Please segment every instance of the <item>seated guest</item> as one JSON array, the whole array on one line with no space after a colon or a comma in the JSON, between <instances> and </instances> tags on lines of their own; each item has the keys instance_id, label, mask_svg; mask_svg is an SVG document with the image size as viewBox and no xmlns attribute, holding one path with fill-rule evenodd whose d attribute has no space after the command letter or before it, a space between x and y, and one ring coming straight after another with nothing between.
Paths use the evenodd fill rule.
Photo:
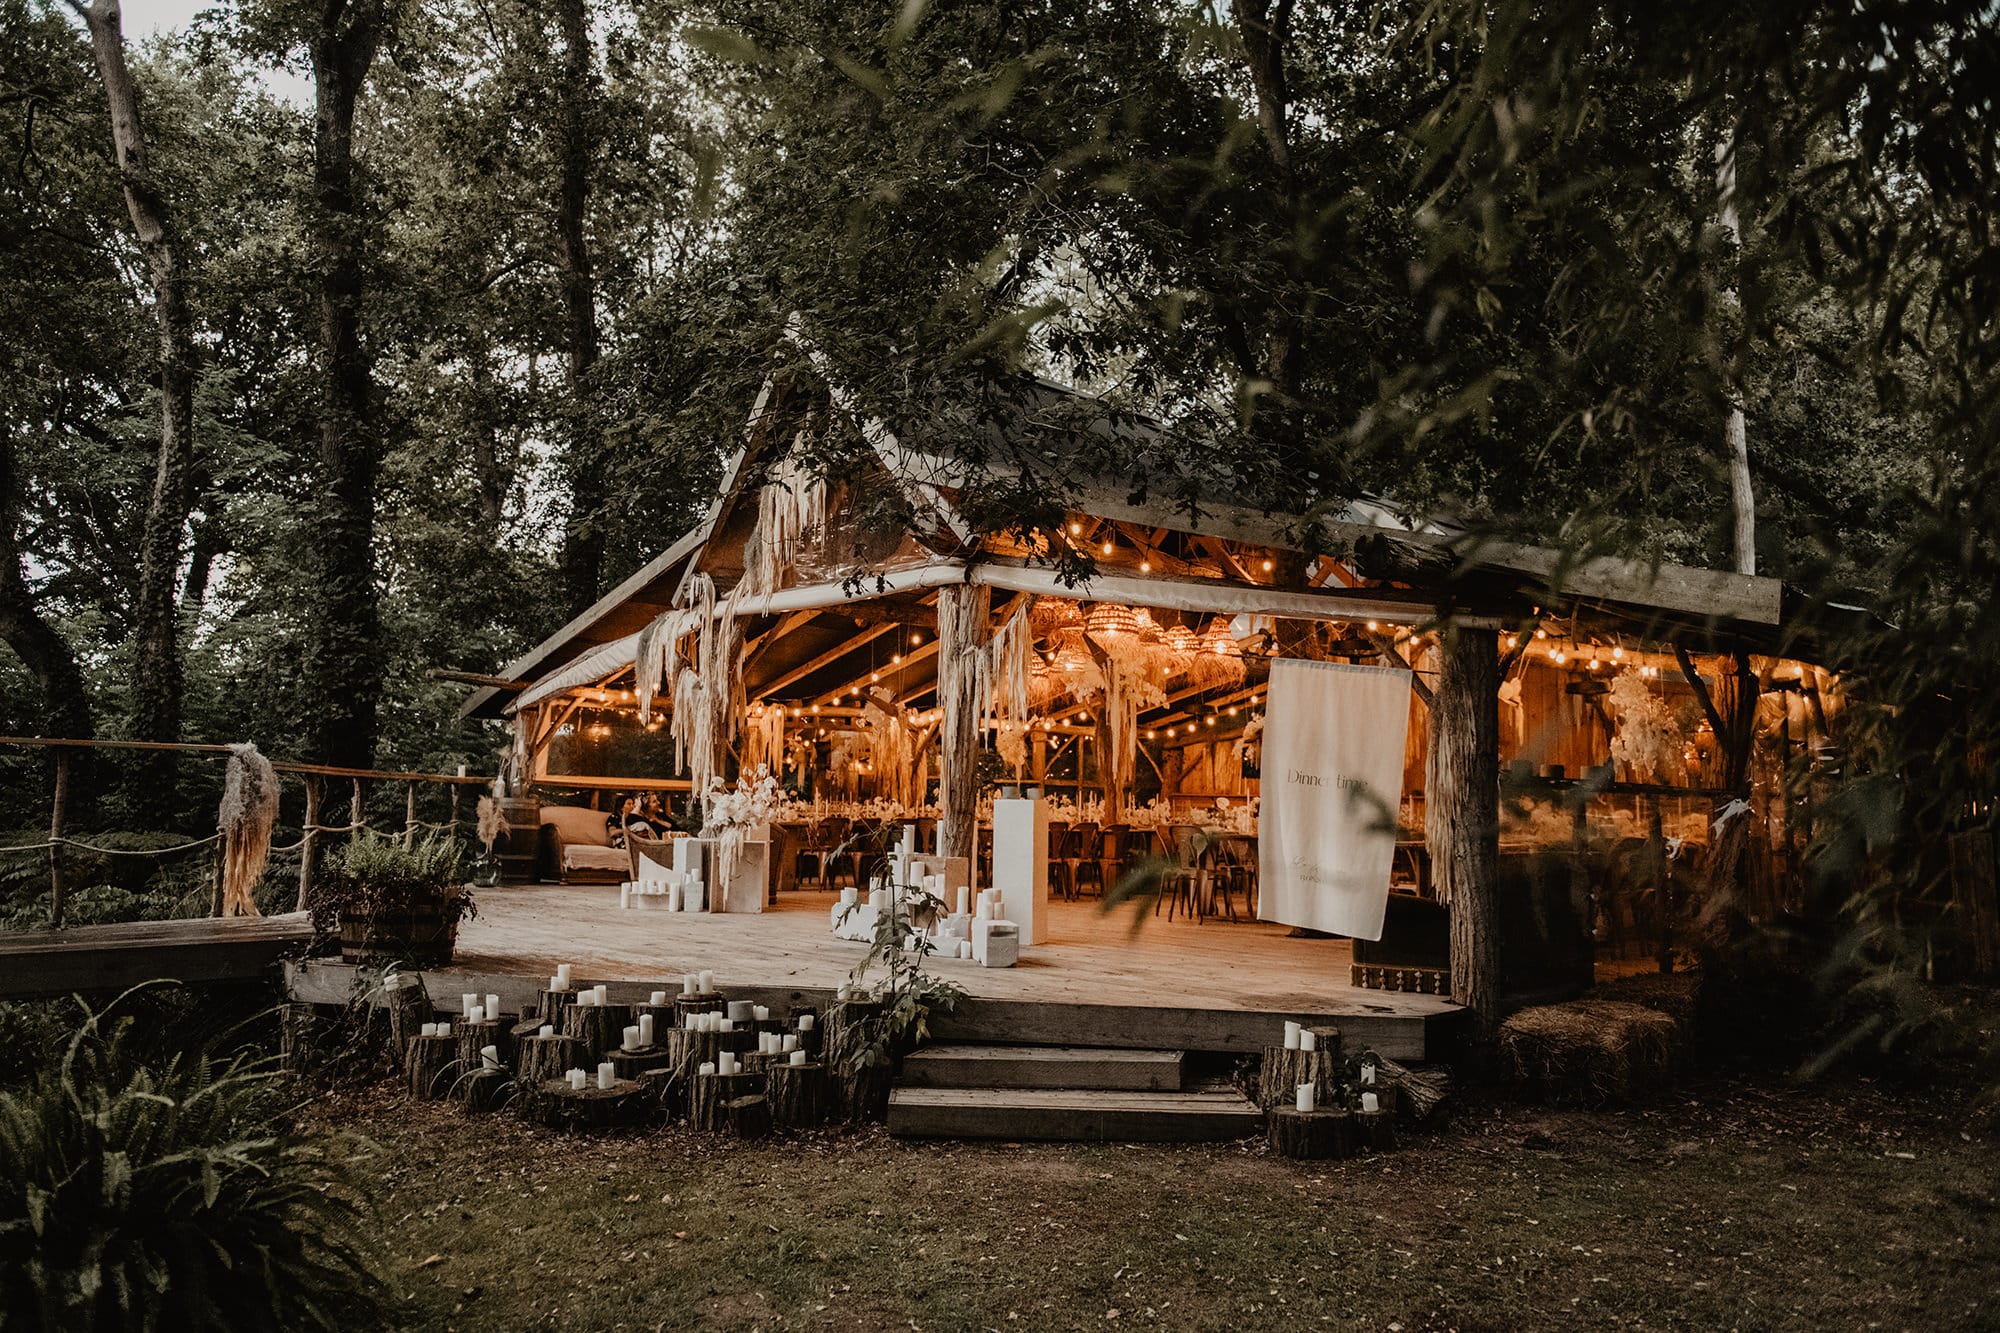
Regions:
<instances>
[{"instance_id":1,"label":"seated guest","mask_svg":"<svg viewBox=\"0 0 2000 1333\"><path fill-rule=\"evenodd\" d=\"M648 815L640 799L635 797L622 802L619 809L618 825L622 830L655 839L662 838L667 830L664 821L656 820Z\"/></svg>"}]
</instances>

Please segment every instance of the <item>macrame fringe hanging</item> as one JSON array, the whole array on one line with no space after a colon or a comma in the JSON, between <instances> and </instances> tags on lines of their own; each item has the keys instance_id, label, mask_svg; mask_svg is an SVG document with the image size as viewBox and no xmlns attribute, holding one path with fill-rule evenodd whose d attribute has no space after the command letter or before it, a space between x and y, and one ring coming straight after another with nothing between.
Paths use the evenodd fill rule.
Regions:
<instances>
[{"instance_id":1,"label":"macrame fringe hanging","mask_svg":"<svg viewBox=\"0 0 2000 1333\"><path fill-rule=\"evenodd\" d=\"M993 657L989 640L991 589L983 584L941 588L937 606L939 670L938 695L941 716L942 760L940 767L940 802L947 825L956 814L977 807L976 756L979 724L987 714L992 691Z\"/></svg>"},{"instance_id":2,"label":"macrame fringe hanging","mask_svg":"<svg viewBox=\"0 0 2000 1333\"><path fill-rule=\"evenodd\" d=\"M279 802L279 782L274 768L252 743L230 744L224 791L218 815L218 829L222 836L222 913L226 916L259 916L254 892L266 869Z\"/></svg>"}]
</instances>

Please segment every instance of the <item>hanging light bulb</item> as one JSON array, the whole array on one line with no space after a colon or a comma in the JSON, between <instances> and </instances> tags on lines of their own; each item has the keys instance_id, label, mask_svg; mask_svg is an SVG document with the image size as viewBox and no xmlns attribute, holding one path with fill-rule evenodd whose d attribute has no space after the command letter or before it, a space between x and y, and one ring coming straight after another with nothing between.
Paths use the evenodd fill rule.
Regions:
<instances>
[{"instance_id":1,"label":"hanging light bulb","mask_svg":"<svg viewBox=\"0 0 2000 1333\"><path fill-rule=\"evenodd\" d=\"M1080 523L1076 522L1072 522L1069 526L1069 530L1072 536L1080 535L1082 531L1082 527Z\"/></svg>"}]
</instances>

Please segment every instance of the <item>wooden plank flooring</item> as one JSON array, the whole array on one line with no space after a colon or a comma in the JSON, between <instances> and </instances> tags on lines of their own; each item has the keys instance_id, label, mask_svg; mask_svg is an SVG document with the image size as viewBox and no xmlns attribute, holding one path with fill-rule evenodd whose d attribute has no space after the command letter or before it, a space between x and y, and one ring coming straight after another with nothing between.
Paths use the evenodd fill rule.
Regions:
<instances>
[{"instance_id":1,"label":"wooden plank flooring","mask_svg":"<svg viewBox=\"0 0 2000 1333\"><path fill-rule=\"evenodd\" d=\"M967 961L938 960L933 971L965 989L969 1002L937 1023L936 1036L948 1040L1249 1052L1280 1039L1284 1019L1337 1023L1355 1046L1366 1044L1396 1059L1419 1059L1457 1010L1445 998L1361 990L1347 982L1351 952L1346 941L1289 938L1287 928L1269 923L1212 921L1197 925L1148 916L1135 934L1128 914L1106 917L1094 902L1053 904L1050 942L1025 951L1019 967L987 970ZM787 893L776 910L752 915L620 911L616 885L501 886L478 893L479 916L462 927L453 967L437 976L433 994L496 990L510 1007L531 1003L536 982L567 961L579 981L604 982L633 999L690 971L713 970L720 989L769 1004L822 1003L867 955L866 946L831 938L832 893ZM294 996L326 1002L344 1000L353 983L336 964L316 963L291 970Z\"/></svg>"},{"instance_id":2,"label":"wooden plank flooring","mask_svg":"<svg viewBox=\"0 0 2000 1333\"><path fill-rule=\"evenodd\" d=\"M191 983L277 977L277 964L285 957L302 954L313 933L304 912L269 917L205 918L79 926L58 931L0 932L0 998L26 998L82 992L116 991L149 980L166 976Z\"/></svg>"}]
</instances>

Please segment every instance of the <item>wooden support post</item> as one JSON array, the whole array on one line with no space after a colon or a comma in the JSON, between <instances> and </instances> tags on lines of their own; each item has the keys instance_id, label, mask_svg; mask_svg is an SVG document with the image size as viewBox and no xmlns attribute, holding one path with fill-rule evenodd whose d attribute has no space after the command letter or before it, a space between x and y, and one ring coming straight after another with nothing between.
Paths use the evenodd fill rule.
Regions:
<instances>
[{"instance_id":1,"label":"wooden support post","mask_svg":"<svg viewBox=\"0 0 2000 1333\"><path fill-rule=\"evenodd\" d=\"M414 781L405 782L406 790L404 843L406 847L414 846L418 827L417 812L416 785Z\"/></svg>"},{"instance_id":2,"label":"wooden support post","mask_svg":"<svg viewBox=\"0 0 2000 1333\"><path fill-rule=\"evenodd\" d=\"M1439 680L1434 688L1426 802L1426 828L1439 900L1450 910L1451 999L1472 1011L1475 1051L1491 1049L1499 1022L1499 924L1497 916L1498 825L1498 647L1496 631L1453 624L1445 629L1439 653Z\"/></svg>"},{"instance_id":3,"label":"wooden support post","mask_svg":"<svg viewBox=\"0 0 2000 1333\"><path fill-rule=\"evenodd\" d=\"M357 836L366 826L362 783L359 777L352 779L352 791L350 817L349 822L352 827L350 838Z\"/></svg>"},{"instance_id":4,"label":"wooden support post","mask_svg":"<svg viewBox=\"0 0 2000 1333\"><path fill-rule=\"evenodd\" d=\"M308 775L305 779L305 805L302 836L297 911L308 911L316 874L316 861L319 836L318 829L322 780L317 776Z\"/></svg>"},{"instance_id":5,"label":"wooden support post","mask_svg":"<svg viewBox=\"0 0 2000 1333\"><path fill-rule=\"evenodd\" d=\"M56 751L50 828L51 926L59 930L64 923L66 893L63 874L63 845L70 766L70 756L66 750Z\"/></svg>"},{"instance_id":6,"label":"wooden support post","mask_svg":"<svg viewBox=\"0 0 2000 1333\"><path fill-rule=\"evenodd\" d=\"M461 788L458 783L448 784L450 801L448 827L448 832L451 837L457 837L460 821Z\"/></svg>"},{"instance_id":7,"label":"wooden support post","mask_svg":"<svg viewBox=\"0 0 2000 1333\"><path fill-rule=\"evenodd\" d=\"M938 590L938 699L943 715L940 730L941 848L943 856L970 860L975 856L978 798L976 776L979 744L978 719L986 700L980 697L980 661L990 638L990 588L984 585L948 584Z\"/></svg>"}]
</instances>

